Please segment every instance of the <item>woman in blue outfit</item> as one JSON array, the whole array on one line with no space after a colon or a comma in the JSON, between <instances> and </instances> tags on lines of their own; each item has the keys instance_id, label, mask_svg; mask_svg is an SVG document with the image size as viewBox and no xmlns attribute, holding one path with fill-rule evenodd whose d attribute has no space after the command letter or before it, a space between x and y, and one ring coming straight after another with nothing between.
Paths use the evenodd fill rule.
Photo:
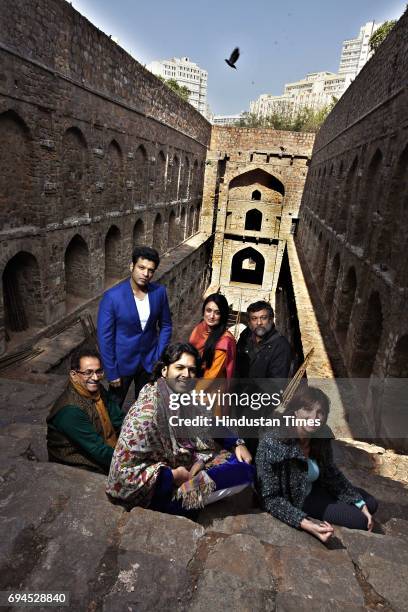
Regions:
<instances>
[{"instance_id":1,"label":"woman in blue outfit","mask_svg":"<svg viewBox=\"0 0 408 612\"><path fill-rule=\"evenodd\" d=\"M257 485L263 507L271 515L296 528L305 530L325 542L333 535L332 523L353 529L372 530L373 526L372 516L377 508L377 501L364 490L353 486L334 463L331 445L332 433L326 423L329 414L330 402L326 394L316 388L304 386L290 402L282 418L281 425L277 430L268 432L260 442L256 458L257 478Z\"/></svg>"}]
</instances>

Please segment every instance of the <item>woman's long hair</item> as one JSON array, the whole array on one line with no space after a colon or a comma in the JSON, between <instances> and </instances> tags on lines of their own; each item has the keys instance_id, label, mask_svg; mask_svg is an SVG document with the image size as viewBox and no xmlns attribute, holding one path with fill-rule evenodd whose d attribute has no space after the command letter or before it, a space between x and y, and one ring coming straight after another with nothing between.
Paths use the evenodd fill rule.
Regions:
<instances>
[{"instance_id":1,"label":"woman's long hair","mask_svg":"<svg viewBox=\"0 0 408 612\"><path fill-rule=\"evenodd\" d=\"M283 414L285 416L295 416L295 412L302 408L311 408L314 404L318 403L324 412L324 421L321 426L326 424L330 409L330 399L323 391L315 387L309 387L307 384L303 383L289 403ZM320 429L310 436L310 457L314 459L321 464L330 439L321 435L321 429ZM290 443L298 437L295 427L283 427L286 433L283 437L283 442Z\"/></svg>"},{"instance_id":2,"label":"woman's long hair","mask_svg":"<svg viewBox=\"0 0 408 612\"><path fill-rule=\"evenodd\" d=\"M221 294L215 293L208 296L203 303L202 314L204 316L205 307L210 302L214 302L217 306L220 312L221 316L219 324L216 327L212 329L204 345L202 359L203 364L206 368L210 368L214 358L216 345L219 340L226 330L229 312L229 306L226 298Z\"/></svg>"}]
</instances>

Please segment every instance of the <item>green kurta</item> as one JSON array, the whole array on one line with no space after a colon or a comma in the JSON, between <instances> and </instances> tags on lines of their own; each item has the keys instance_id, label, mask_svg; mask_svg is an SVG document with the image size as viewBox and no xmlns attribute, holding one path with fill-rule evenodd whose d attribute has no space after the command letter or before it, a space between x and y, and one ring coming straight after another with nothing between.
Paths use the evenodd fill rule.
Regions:
<instances>
[{"instance_id":1,"label":"green kurta","mask_svg":"<svg viewBox=\"0 0 408 612\"><path fill-rule=\"evenodd\" d=\"M73 404L71 399L69 403L61 407L48 421L48 447L50 460L59 461L65 463L108 473L114 449L105 443L99 418L95 408L95 414L90 415L82 408ZM120 430L124 417L119 407L109 394L105 392L103 398L113 427L118 434ZM64 447L64 454L59 455L58 449Z\"/></svg>"}]
</instances>

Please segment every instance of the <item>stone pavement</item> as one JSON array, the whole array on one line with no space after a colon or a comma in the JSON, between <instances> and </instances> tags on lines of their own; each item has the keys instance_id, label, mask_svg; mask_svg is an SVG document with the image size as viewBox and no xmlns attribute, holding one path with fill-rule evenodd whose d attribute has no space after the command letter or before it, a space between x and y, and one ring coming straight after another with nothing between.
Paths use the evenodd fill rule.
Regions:
<instances>
[{"instance_id":1,"label":"stone pavement","mask_svg":"<svg viewBox=\"0 0 408 612\"><path fill-rule=\"evenodd\" d=\"M233 611L247 612L319 610L353 612L366 610L407 611L408 559L408 492L405 484L347 466L347 473L356 485L362 485L377 497L380 504L376 534L336 528L336 536L327 547L307 534L289 527L254 507L252 492L243 492L240 496L214 504L202 511L197 522L140 509L128 513L108 502L104 492L105 480L103 476L64 466L46 463L45 426L39 424L15 423L7 426L0 435L0 519L4 528L0 544L0 590L64 590L70 592L71 602L69 608L52 608L64 610L116 612L120 610L143 612L154 610Z\"/></svg>"}]
</instances>

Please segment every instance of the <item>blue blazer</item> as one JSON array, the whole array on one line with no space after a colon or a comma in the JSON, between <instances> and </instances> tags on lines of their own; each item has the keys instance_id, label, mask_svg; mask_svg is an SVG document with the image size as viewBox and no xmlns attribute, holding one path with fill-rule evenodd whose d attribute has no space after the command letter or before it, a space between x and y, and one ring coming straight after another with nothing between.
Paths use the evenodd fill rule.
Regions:
<instances>
[{"instance_id":1,"label":"blue blazer","mask_svg":"<svg viewBox=\"0 0 408 612\"><path fill-rule=\"evenodd\" d=\"M148 296L150 308L150 314L144 330L142 330L133 292L129 278L104 293L99 308L97 324L98 341L104 369L108 380L112 381L122 376L133 375L140 364L148 372L152 371L153 366L169 343L172 331L171 316L165 287L156 283L149 283L148 288Z\"/></svg>"}]
</instances>

